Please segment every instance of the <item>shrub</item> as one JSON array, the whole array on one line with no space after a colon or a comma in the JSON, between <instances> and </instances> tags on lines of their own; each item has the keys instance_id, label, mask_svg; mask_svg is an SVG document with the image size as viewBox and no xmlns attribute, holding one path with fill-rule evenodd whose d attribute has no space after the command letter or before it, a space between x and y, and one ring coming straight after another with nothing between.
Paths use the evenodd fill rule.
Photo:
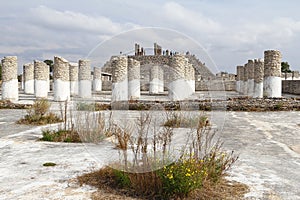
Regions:
<instances>
[{"instance_id":1,"label":"shrub","mask_svg":"<svg viewBox=\"0 0 300 200\"><path fill-rule=\"evenodd\" d=\"M81 140L78 133L74 131L68 130L60 130L56 131L54 130L52 131L50 130L46 130L42 132L43 137L40 139L43 141L60 142L73 142L78 143L76 142L81 142Z\"/></svg>"},{"instance_id":2,"label":"shrub","mask_svg":"<svg viewBox=\"0 0 300 200\"><path fill-rule=\"evenodd\" d=\"M50 104L46 99L38 99L40 100L36 100L32 107L27 110L27 115L23 116L25 117L17 121L17 123L21 124L36 125L42 125L54 123L62 122L62 119L58 117L58 116L51 112L49 112Z\"/></svg>"}]
</instances>

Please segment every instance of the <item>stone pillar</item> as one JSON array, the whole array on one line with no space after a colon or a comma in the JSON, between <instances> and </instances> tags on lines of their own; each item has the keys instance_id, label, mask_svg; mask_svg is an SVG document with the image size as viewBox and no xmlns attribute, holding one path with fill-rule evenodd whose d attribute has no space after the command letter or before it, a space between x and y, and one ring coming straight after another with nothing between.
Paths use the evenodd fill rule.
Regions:
<instances>
[{"instance_id":1,"label":"stone pillar","mask_svg":"<svg viewBox=\"0 0 300 200\"><path fill-rule=\"evenodd\" d=\"M92 96L92 90L91 73L91 64L90 60L79 60L79 97L84 98L91 98Z\"/></svg>"},{"instance_id":2,"label":"stone pillar","mask_svg":"<svg viewBox=\"0 0 300 200\"><path fill-rule=\"evenodd\" d=\"M112 102L121 101L127 101L128 99L128 63L127 59L128 60L126 56L119 56L115 58L113 58L112 63L112 70L113 68L112 75Z\"/></svg>"},{"instance_id":3,"label":"stone pillar","mask_svg":"<svg viewBox=\"0 0 300 200\"><path fill-rule=\"evenodd\" d=\"M44 62L35 60L34 63L34 93L36 98L46 98L48 97L49 85L49 66L45 63Z\"/></svg>"},{"instance_id":4,"label":"stone pillar","mask_svg":"<svg viewBox=\"0 0 300 200\"><path fill-rule=\"evenodd\" d=\"M263 98L263 87L264 69L264 61L261 59L255 59L254 64L254 93L253 97L256 98Z\"/></svg>"},{"instance_id":5,"label":"stone pillar","mask_svg":"<svg viewBox=\"0 0 300 200\"><path fill-rule=\"evenodd\" d=\"M263 90L264 96L272 98L275 97L281 97L282 84L281 81L281 60L282 56L280 52L281 51L273 50L268 50L264 52L264 77Z\"/></svg>"},{"instance_id":6,"label":"stone pillar","mask_svg":"<svg viewBox=\"0 0 300 200\"><path fill-rule=\"evenodd\" d=\"M99 67L94 67L93 83L93 91L98 92L102 91L102 81L101 68Z\"/></svg>"},{"instance_id":7,"label":"stone pillar","mask_svg":"<svg viewBox=\"0 0 300 200\"><path fill-rule=\"evenodd\" d=\"M69 64L67 60L61 57L54 56L54 71L53 75L54 81L54 100L57 101L65 101L70 99L70 79Z\"/></svg>"},{"instance_id":8,"label":"stone pillar","mask_svg":"<svg viewBox=\"0 0 300 200\"><path fill-rule=\"evenodd\" d=\"M159 66L157 65L153 65L155 66L151 66L150 72L150 76L149 91L150 94L158 94L159 92L159 87L160 83L159 78Z\"/></svg>"},{"instance_id":9,"label":"stone pillar","mask_svg":"<svg viewBox=\"0 0 300 200\"><path fill-rule=\"evenodd\" d=\"M248 78L248 83L247 85L248 89L247 93L249 97L253 97L254 91L254 61L252 60L248 60L247 70Z\"/></svg>"},{"instance_id":10,"label":"stone pillar","mask_svg":"<svg viewBox=\"0 0 300 200\"><path fill-rule=\"evenodd\" d=\"M186 99L189 95L185 89L189 87L185 79L185 67L187 63L185 56L181 55L177 54L179 55L172 56L170 62L171 69L170 74L170 80L168 88L169 89L169 93L168 95L170 100L174 101L178 100L182 100Z\"/></svg>"},{"instance_id":11,"label":"stone pillar","mask_svg":"<svg viewBox=\"0 0 300 200\"><path fill-rule=\"evenodd\" d=\"M159 77L158 75L159 85L158 92L162 93L163 91L164 93L164 71L162 67L160 65L159 68Z\"/></svg>"},{"instance_id":12,"label":"stone pillar","mask_svg":"<svg viewBox=\"0 0 300 200\"><path fill-rule=\"evenodd\" d=\"M239 93L242 94L244 93L244 86L245 72L244 66L240 66L240 89Z\"/></svg>"},{"instance_id":13,"label":"stone pillar","mask_svg":"<svg viewBox=\"0 0 300 200\"><path fill-rule=\"evenodd\" d=\"M131 99L139 99L140 97L140 62L135 60L131 58L129 59L128 60L128 98Z\"/></svg>"},{"instance_id":14,"label":"stone pillar","mask_svg":"<svg viewBox=\"0 0 300 200\"><path fill-rule=\"evenodd\" d=\"M249 64L245 64L244 67L244 74L243 89L243 93L244 95L248 95L248 66L247 65Z\"/></svg>"},{"instance_id":15,"label":"stone pillar","mask_svg":"<svg viewBox=\"0 0 300 200\"><path fill-rule=\"evenodd\" d=\"M235 71L237 71L236 86L236 92L241 93L242 84L241 84L243 80L242 79L242 74L243 66L237 66L237 70Z\"/></svg>"},{"instance_id":16,"label":"stone pillar","mask_svg":"<svg viewBox=\"0 0 300 200\"><path fill-rule=\"evenodd\" d=\"M18 101L18 81L17 77L18 75L18 71L17 56L7 56L2 59L2 99L5 100L11 100Z\"/></svg>"},{"instance_id":17,"label":"stone pillar","mask_svg":"<svg viewBox=\"0 0 300 200\"><path fill-rule=\"evenodd\" d=\"M187 84L188 88L186 88L187 92L187 94L188 96L194 94L195 92L195 71L192 64L188 63L188 61L186 62L185 71L185 77Z\"/></svg>"},{"instance_id":18,"label":"stone pillar","mask_svg":"<svg viewBox=\"0 0 300 200\"><path fill-rule=\"evenodd\" d=\"M34 91L34 64L32 63L27 63L29 64L24 64L23 68L24 84L24 93L27 94L32 94L36 93Z\"/></svg>"},{"instance_id":19,"label":"stone pillar","mask_svg":"<svg viewBox=\"0 0 300 200\"><path fill-rule=\"evenodd\" d=\"M79 88L78 87L79 83L78 82L78 63L69 63L69 67L70 83L70 94L74 96L77 95L78 95Z\"/></svg>"}]
</instances>

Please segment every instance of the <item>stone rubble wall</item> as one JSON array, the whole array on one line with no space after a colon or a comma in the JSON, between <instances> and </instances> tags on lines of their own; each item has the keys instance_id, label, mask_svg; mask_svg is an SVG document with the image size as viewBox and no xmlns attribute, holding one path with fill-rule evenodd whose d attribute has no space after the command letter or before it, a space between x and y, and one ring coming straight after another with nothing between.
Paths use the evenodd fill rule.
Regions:
<instances>
[{"instance_id":1,"label":"stone rubble wall","mask_svg":"<svg viewBox=\"0 0 300 200\"><path fill-rule=\"evenodd\" d=\"M244 81L245 77L245 73L244 66L240 66L240 81ZM241 89L242 91L242 88Z\"/></svg>"},{"instance_id":2,"label":"stone rubble wall","mask_svg":"<svg viewBox=\"0 0 300 200\"><path fill-rule=\"evenodd\" d=\"M281 51L275 50L268 50L264 52L264 77L281 77L281 60L282 56L280 52Z\"/></svg>"},{"instance_id":3,"label":"stone rubble wall","mask_svg":"<svg viewBox=\"0 0 300 200\"><path fill-rule=\"evenodd\" d=\"M69 63L69 71L70 81L78 81L78 76L79 68L77 63Z\"/></svg>"},{"instance_id":4,"label":"stone rubble wall","mask_svg":"<svg viewBox=\"0 0 300 200\"><path fill-rule=\"evenodd\" d=\"M252 60L248 60L247 69L247 73L248 79L254 79L254 61Z\"/></svg>"},{"instance_id":5,"label":"stone rubble wall","mask_svg":"<svg viewBox=\"0 0 300 200\"><path fill-rule=\"evenodd\" d=\"M79 80L91 80L91 64L90 60L86 60L80 59L78 63L79 67Z\"/></svg>"},{"instance_id":6,"label":"stone rubble wall","mask_svg":"<svg viewBox=\"0 0 300 200\"><path fill-rule=\"evenodd\" d=\"M247 81L248 79L248 63L244 65L244 77L243 81Z\"/></svg>"},{"instance_id":7,"label":"stone rubble wall","mask_svg":"<svg viewBox=\"0 0 300 200\"><path fill-rule=\"evenodd\" d=\"M102 78L101 73L101 68L99 67L94 67L94 72L93 79L95 80L96 79L101 80L101 76Z\"/></svg>"},{"instance_id":8,"label":"stone rubble wall","mask_svg":"<svg viewBox=\"0 0 300 200\"><path fill-rule=\"evenodd\" d=\"M128 64L127 57L125 56L119 56L115 58L113 58L112 63L113 70L112 77L112 83L116 83L124 81L127 77L128 69Z\"/></svg>"},{"instance_id":9,"label":"stone rubble wall","mask_svg":"<svg viewBox=\"0 0 300 200\"><path fill-rule=\"evenodd\" d=\"M49 66L45 63L42 61L35 60L34 63L34 79L37 80L43 80L47 81L49 78Z\"/></svg>"},{"instance_id":10,"label":"stone rubble wall","mask_svg":"<svg viewBox=\"0 0 300 200\"><path fill-rule=\"evenodd\" d=\"M17 79L18 68L17 57L18 56L7 56L2 59L2 80L3 82L7 82L12 80Z\"/></svg>"},{"instance_id":11,"label":"stone rubble wall","mask_svg":"<svg viewBox=\"0 0 300 200\"><path fill-rule=\"evenodd\" d=\"M23 70L24 80L25 82L30 80L34 80L34 64L32 63L28 63L23 65Z\"/></svg>"},{"instance_id":12,"label":"stone rubble wall","mask_svg":"<svg viewBox=\"0 0 300 200\"><path fill-rule=\"evenodd\" d=\"M139 81L140 77L140 62L134 59L130 58L128 60L128 79L129 81L138 79Z\"/></svg>"},{"instance_id":13,"label":"stone rubble wall","mask_svg":"<svg viewBox=\"0 0 300 200\"><path fill-rule=\"evenodd\" d=\"M181 79L185 79L185 68L187 64L187 60L186 60L185 56L181 55L174 55L176 56L172 56L170 63L171 69L172 71L170 75L170 82L175 81Z\"/></svg>"},{"instance_id":14,"label":"stone rubble wall","mask_svg":"<svg viewBox=\"0 0 300 200\"><path fill-rule=\"evenodd\" d=\"M223 91L221 90L230 91L235 91L236 89L236 81L222 81L224 82L217 80L211 80L207 81L196 81L196 91Z\"/></svg>"},{"instance_id":15,"label":"stone rubble wall","mask_svg":"<svg viewBox=\"0 0 300 200\"><path fill-rule=\"evenodd\" d=\"M64 81L68 81L70 80L69 63L67 60L61 57L55 56L54 59L54 68L53 77L54 79L58 79Z\"/></svg>"},{"instance_id":16,"label":"stone rubble wall","mask_svg":"<svg viewBox=\"0 0 300 200\"><path fill-rule=\"evenodd\" d=\"M243 68L243 66L237 66L237 74L236 81L241 81L242 72Z\"/></svg>"},{"instance_id":17,"label":"stone rubble wall","mask_svg":"<svg viewBox=\"0 0 300 200\"><path fill-rule=\"evenodd\" d=\"M282 80L282 92L285 93L291 94L300 95L300 80Z\"/></svg>"},{"instance_id":18,"label":"stone rubble wall","mask_svg":"<svg viewBox=\"0 0 300 200\"><path fill-rule=\"evenodd\" d=\"M254 79L255 83L261 83L263 82L264 74L264 61L261 59L255 59L254 64Z\"/></svg>"}]
</instances>

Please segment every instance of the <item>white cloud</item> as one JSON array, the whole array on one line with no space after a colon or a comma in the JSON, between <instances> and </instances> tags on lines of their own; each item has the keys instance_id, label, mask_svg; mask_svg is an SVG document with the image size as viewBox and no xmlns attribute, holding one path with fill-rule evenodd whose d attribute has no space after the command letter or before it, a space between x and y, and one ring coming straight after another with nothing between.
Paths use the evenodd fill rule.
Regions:
<instances>
[{"instance_id":1,"label":"white cloud","mask_svg":"<svg viewBox=\"0 0 300 200\"><path fill-rule=\"evenodd\" d=\"M115 34L127 29L135 27L136 25L130 23L122 24L114 22L111 19L104 16L91 16L77 12L69 11L61 11L53 9L43 6L39 6L39 7L31 9L31 13L35 20L35 21L44 26L47 27L65 30L82 31L86 31L104 34Z\"/></svg>"}]
</instances>

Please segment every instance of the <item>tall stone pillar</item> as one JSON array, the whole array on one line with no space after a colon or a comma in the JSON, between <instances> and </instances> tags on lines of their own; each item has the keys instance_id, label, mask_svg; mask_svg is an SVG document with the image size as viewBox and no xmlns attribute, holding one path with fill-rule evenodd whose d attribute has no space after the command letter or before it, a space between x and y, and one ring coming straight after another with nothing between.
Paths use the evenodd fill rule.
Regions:
<instances>
[{"instance_id":1,"label":"tall stone pillar","mask_svg":"<svg viewBox=\"0 0 300 200\"><path fill-rule=\"evenodd\" d=\"M188 88L186 88L187 94L189 96L195 93L195 71L192 64L188 63L188 61L186 62L185 71L185 77L187 84Z\"/></svg>"},{"instance_id":2,"label":"tall stone pillar","mask_svg":"<svg viewBox=\"0 0 300 200\"><path fill-rule=\"evenodd\" d=\"M70 79L69 64L67 60L61 57L54 56L54 71L53 75L54 81L54 100L57 101L65 101L70 99Z\"/></svg>"},{"instance_id":3,"label":"tall stone pillar","mask_svg":"<svg viewBox=\"0 0 300 200\"><path fill-rule=\"evenodd\" d=\"M79 85L78 80L78 63L69 63L69 67L70 83L70 95L74 96L78 95L79 88L78 85Z\"/></svg>"},{"instance_id":4,"label":"tall stone pillar","mask_svg":"<svg viewBox=\"0 0 300 200\"><path fill-rule=\"evenodd\" d=\"M49 66L45 63L44 62L35 60L34 63L34 93L36 98L46 98L48 97L49 85Z\"/></svg>"},{"instance_id":5,"label":"tall stone pillar","mask_svg":"<svg viewBox=\"0 0 300 200\"><path fill-rule=\"evenodd\" d=\"M17 76L18 76L17 72L18 68L17 60L17 56L6 56L8 57L4 57L1 62L2 62L2 99L5 100L11 100L18 101L18 81Z\"/></svg>"},{"instance_id":6,"label":"tall stone pillar","mask_svg":"<svg viewBox=\"0 0 300 200\"><path fill-rule=\"evenodd\" d=\"M36 93L34 91L34 64L32 63L27 63L29 64L24 64L23 68L24 84L24 93L27 94L32 94Z\"/></svg>"},{"instance_id":7,"label":"tall stone pillar","mask_svg":"<svg viewBox=\"0 0 300 200\"><path fill-rule=\"evenodd\" d=\"M140 62L131 58L129 59L128 60L128 98L131 99L139 99L140 97Z\"/></svg>"},{"instance_id":8,"label":"tall stone pillar","mask_svg":"<svg viewBox=\"0 0 300 200\"><path fill-rule=\"evenodd\" d=\"M102 91L102 81L101 68L99 67L94 67L93 85L93 91L98 92Z\"/></svg>"},{"instance_id":9,"label":"tall stone pillar","mask_svg":"<svg viewBox=\"0 0 300 200\"><path fill-rule=\"evenodd\" d=\"M254 61L252 60L248 60L247 70L248 74L247 72L248 76L248 91L247 93L249 97L253 97L254 91Z\"/></svg>"},{"instance_id":10,"label":"tall stone pillar","mask_svg":"<svg viewBox=\"0 0 300 200\"><path fill-rule=\"evenodd\" d=\"M150 68L150 76L149 93L152 94L158 94L159 92L159 83L160 85L159 76L159 66L157 65L155 65Z\"/></svg>"},{"instance_id":11,"label":"tall stone pillar","mask_svg":"<svg viewBox=\"0 0 300 200\"><path fill-rule=\"evenodd\" d=\"M263 87L264 69L264 61L261 59L255 59L254 64L254 93L253 97L256 98L263 98Z\"/></svg>"},{"instance_id":12,"label":"tall stone pillar","mask_svg":"<svg viewBox=\"0 0 300 200\"><path fill-rule=\"evenodd\" d=\"M242 79L241 75L242 75L241 71L243 70L243 66L237 66L237 71L236 69L237 74L236 83L236 92L240 93L241 91L241 87L242 89L241 85Z\"/></svg>"},{"instance_id":13,"label":"tall stone pillar","mask_svg":"<svg viewBox=\"0 0 300 200\"><path fill-rule=\"evenodd\" d=\"M128 60L126 56L119 56L112 59L112 70L113 68L112 77L112 102L121 101L127 101L128 99L128 63L127 59Z\"/></svg>"},{"instance_id":14,"label":"tall stone pillar","mask_svg":"<svg viewBox=\"0 0 300 200\"><path fill-rule=\"evenodd\" d=\"M181 55L177 54L179 55L172 56L171 59L170 64L171 68L170 75L170 80L168 88L169 89L169 93L168 95L170 100L174 101L178 100L182 100L186 99L189 95L185 88L188 88L189 87L185 79L185 67L187 63L185 56Z\"/></svg>"},{"instance_id":15,"label":"tall stone pillar","mask_svg":"<svg viewBox=\"0 0 300 200\"><path fill-rule=\"evenodd\" d=\"M245 75L245 71L244 66L240 66L240 88L239 92L240 94L244 94L244 85Z\"/></svg>"},{"instance_id":16,"label":"tall stone pillar","mask_svg":"<svg viewBox=\"0 0 300 200\"><path fill-rule=\"evenodd\" d=\"M92 96L92 90L91 73L91 64L90 60L79 60L79 97L84 98L91 98Z\"/></svg>"},{"instance_id":17,"label":"tall stone pillar","mask_svg":"<svg viewBox=\"0 0 300 200\"><path fill-rule=\"evenodd\" d=\"M263 90L264 96L272 98L275 97L281 97L282 86L281 79L281 60L282 56L280 52L281 51L273 50L268 50L264 52L264 75Z\"/></svg>"},{"instance_id":18,"label":"tall stone pillar","mask_svg":"<svg viewBox=\"0 0 300 200\"><path fill-rule=\"evenodd\" d=\"M159 77L158 75L159 85L158 92L162 93L163 91L164 93L164 71L162 67L160 65L159 68Z\"/></svg>"},{"instance_id":19,"label":"tall stone pillar","mask_svg":"<svg viewBox=\"0 0 300 200\"><path fill-rule=\"evenodd\" d=\"M248 95L248 64L245 64L244 67L244 79L243 84L244 82L243 86L244 84L243 89L243 93L244 95Z\"/></svg>"}]
</instances>

